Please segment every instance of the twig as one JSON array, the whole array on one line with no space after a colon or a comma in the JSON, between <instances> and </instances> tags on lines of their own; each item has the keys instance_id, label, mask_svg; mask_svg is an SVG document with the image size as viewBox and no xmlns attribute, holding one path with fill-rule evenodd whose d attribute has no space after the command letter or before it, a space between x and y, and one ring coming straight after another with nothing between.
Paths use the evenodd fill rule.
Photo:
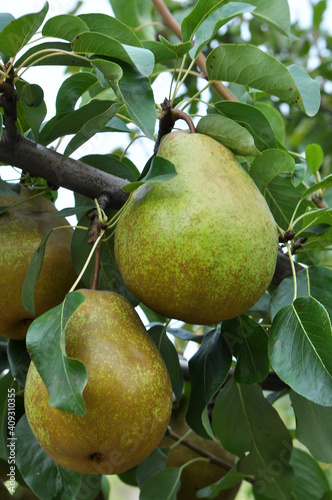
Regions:
<instances>
[{"instance_id":1,"label":"twig","mask_svg":"<svg viewBox=\"0 0 332 500\"><path fill-rule=\"evenodd\" d=\"M179 39L182 40L181 30L180 26L162 0L152 0L155 7L161 16L163 20L165 25L168 26ZM220 82L215 82L211 85L213 85L216 91L220 94L223 99L233 101L237 101L237 99L234 95L225 85ZM206 58L201 52L196 59L196 63L201 70L204 75L208 74L207 73L206 66Z\"/></svg>"}]
</instances>

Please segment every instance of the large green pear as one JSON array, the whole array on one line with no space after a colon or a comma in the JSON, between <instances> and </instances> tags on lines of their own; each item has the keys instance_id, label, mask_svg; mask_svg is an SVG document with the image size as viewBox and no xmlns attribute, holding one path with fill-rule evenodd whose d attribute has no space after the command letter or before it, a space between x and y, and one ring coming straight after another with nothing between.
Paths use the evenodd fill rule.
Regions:
<instances>
[{"instance_id":1,"label":"large green pear","mask_svg":"<svg viewBox=\"0 0 332 500\"><path fill-rule=\"evenodd\" d=\"M87 369L88 381L83 393L87 411L86 415L78 415L62 411L48 405L49 398L47 389L32 361L29 368L25 388L25 404L26 414L33 433L43 448L57 463L71 470L83 473L118 474L131 468L147 457L162 439L169 421L172 405L172 390L167 370L158 350L148 334L140 318L129 302L123 297L113 292L90 290L80 290L87 299L75 312L68 322L65 335L66 351L68 356L82 361Z\"/></svg>"},{"instance_id":2,"label":"large green pear","mask_svg":"<svg viewBox=\"0 0 332 500\"><path fill-rule=\"evenodd\" d=\"M56 216L57 211L54 205L50 200L43 196L31 199L34 193L22 185L20 196L0 197L0 207L7 207L25 200L22 204L14 207L0 215L0 309L1 313L0 326L0 336L16 339L24 338L33 316L25 310L22 301L22 288L27 271L33 255L39 244L50 229L60 226L70 226L65 219ZM73 232L71 229L63 229L52 232L47 242L43 265L35 290L35 301L36 317L62 302L77 276L71 261L71 240Z\"/></svg>"},{"instance_id":3,"label":"large green pear","mask_svg":"<svg viewBox=\"0 0 332 500\"><path fill-rule=\"evenodd\" d=\"M173 162L178 175L166 182L144 184L135 191L119 219L115 235L115 254L118 267L127 286L146 306L167 317L174 318L193 324L212 324L235 317L246 311L258 301L268 286L275 270L278 246L277 229L274 219L264 198L252 180L228 149L210 137L196 133L172 132L164 137L158 151L159 155Z\"/></svg>"},{"instance_id":4,"label":"large green pear","mask_svg":"<svg viewBox=\"0 0 332 500\"><path fill-rule=\"evenodd\" d=\"M209 462L197 460L182 469L181 476L181 486L177 496L177 500L192 500L196 498L197 491L210 485L222 478L229 471L216 464ZM224 449L219 441L204 439L193 431L187 435L189 427L185 420L185 416L188 406L188 402L184 395L179 404L180 407L173 409L169 425L172 431L182 437L186 434L185 441L189 442L200 449L213 455L232 466L234 465L236 457ZM164 437L158 447L172 447L168 455L167 462L167 467L180 467L192 460L203 457L199 453L192 449L181 443L174 446L175 442L171 437ZM239 484L230 489L223 490L216 496L216 500L234 500L241 484Z\"/></svg>"}]
</instances>

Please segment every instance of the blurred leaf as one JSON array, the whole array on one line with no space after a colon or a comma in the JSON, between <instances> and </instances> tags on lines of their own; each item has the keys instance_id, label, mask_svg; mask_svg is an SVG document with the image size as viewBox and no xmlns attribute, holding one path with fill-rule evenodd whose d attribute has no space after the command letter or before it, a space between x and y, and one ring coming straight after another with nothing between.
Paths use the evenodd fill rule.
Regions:
<instances>
[{"instance_id":1,"label":"blurred leaf","mask_svg":"<svg viewBox=\"0 0 332 500\"><path fill-rule=\"evenodd\" d=\"M296 419L296 438L307 447L310 452L319 462L332 463L332 407L318 405L301 396L295 392L291 390L290 395L292 405Z\"/></svg>"},{"instance_id":2,"label":"blurred leaf","mask_svg":"<svg viewBox=\"0 0 332 500\"><path fill-rule=\"evenodd\" d=\"M145 183L164 182L174 178L177 174L173 163L166 159L160 156L154 156L151 163L150 167L146 175L138 181L132 182L126 185L121 189L126 192L131 192L138 188L141 185Z\"/></svg>"},{"instance_id":3,"label":"blurred leaf","mask_svg":"<svg viewBox=\"0 0 332 500\"><path fill-rule=\"evenodd\" d=\"M109 0L116 18L132 28L136 28L141 27L136 32L140 39L144 40L149 39L154 39L155 35L155 29L152 24L153 20L150 0L140 0L138 3L137 0L126 0L126 3L121 0Z\"/></svg>"},{"instance_id":4,"label":"blurred leaf","mask_svg":"<svg viewBox=\"0 0 332 500\"><path fill-rule=\"evenodd\" d=\"M306 190L304 197L306 197L313 192L318 190L321 189L325 189L331 186L332 184L332 174L329 175L321 180L321 181L316 183Z\"/></svg>"},{"instance_id":5,"label":"blurred leaf","mask_svg":"<svg viewBox=\"0 0 332 500\"><path fill-rule=\"evenodd\" d=\"M313 174L316 174L323 162L324 158L324 154L322 149L320 145L316 144L310 144L305 148L306 162L308 167Z\"/></svg>"},{"instance_id":6,"label":"blurred leaf","mask_svg":"<svg viewBox=\"0 0 332 500\"><path fill-rule=\"evenodd\" d=\"M66 297L63 303L48 311L36 319L29 327L26 340L29 353L39 373L47 388L50 398L48 404L62 410L82 415L86 413L85 403L82 394L87 382L87 373L84 365L80 360L66 357L65 344L65 328L72 315L85 300L84 295L78 292L70 292Z\"/></svg>"},{"instance_id":7,"label":"blurred leaf","mask_svg":"<svg viewBox=\"0 0 332 500\"><path fill-rule=\"evenodd\" d=\"M322 304L326 309L331 319L332 317L332 270L323 267L313 266L296 273L297 289L297 293L299 297L312 297ZM293 277L288 277L282 281L276 290L272 294L270 304L270 312L272 321L276 315L283 307L291 304L293 300L294 290L294 286Z\"/></svg>"},{"instance_id":8,"label":"blurred leaf","mask_svg":"<svg viewBox=\"0 0 332 500\"><path fill-rule=\"evenodd\" d=\"M30 107L37 107L41 105L43 101L44 97L44 93L42 88L39 85L26 83L22 88L22 96L25 104Z\"/></svg>"},{"instance_id":9,"label":"blurred leaf","mask_svg":"<svg viewBox=\"0 0 332 500\"><path fill-rule=\"evenodd\" d=\"M72 75L63 82L58 91L56 101L56 113L58 114L74 111L76 103L81 96L91 87L98 81L96 76L94 74L86 72L80 72Z\"/></svg>"},{"instance_id":10,"label":"blurred leaf","mask_svg":"<svg viewBox=\"0 0 332 500\"><path fill-rule=\"evenodd\" d=\"M16 184L10 183L5 181L0 178L0 195L1 197L6 196L15 196L20 194L21 186L19 183L14 183ZM1 209L0 212L1 214Z\"/></svg>"},{"instance_id":11,"label":"blurred leaf","mask_svg":"<svg viewBox=\"0 0 332 500\"><path fill-rule=\"evenodd\" d=\"M46 1L42 10L36 13L28 14L18 18L19 19L13 19L4 27L0 33L0 42L1 52L11 57L15 56L28 42L38 29L42 23L48 11L49 5Z\"/></svg>"},{"instance_id":12,"label":"blurred leaf","mask_svg":"<svg viewBox=\"0 0 332 500\"><path fill-rule=\"evenodd\" d=\"M191 390L188 410L186 416L187 423L196 433L205 438L211 438L203 423L202 416L210 400L218 391L228 375L231 364L231 354L227 344L222 335L220 328L216 330L212 330L205 335L199 349L189 360L189 368L191 384Z\"/></svg>"},{"instance_id":13,"label":"blurred leaf","mask_svg":"<svg viewBox=\"0 0 332 500\"><path fill-rule=\"evenodd\" d=\"M324 472L316 460L315 460L306 452L297 448L294 448L292 454L290 462L294 470L295 476L294 493L297 500L320 500L325 491L329 489L329 482Z\"/></svg>"},{"instance_id":14,"label":"blurred leaf","mask_svg":"<svg viewBox=\"0 0 332 500\"><path fill-rule=\"evenodd\" d=\"M331 321L325 307L313 297L299 297L291 304L283 307L274 318L269 335L269 356L272 367L283 381L298 393L311 401L324 406L332 406L332 334Z\"/></svg>"},{"instance_id":15,"label":"blurred leaf","mask_svg":"<svg viewBox=\"0 0 332 500\"><path fill-rule=\"evenodd\" d=\"M55 16L49 19L45 24L42 31L43 36L46 36L56 38L60 38L66 40L70 42L78 35L89 30L88 26L78 17L73 15L65 14L67 15L61 15Z\"/></svg>"},{"instance_id":16,"label":"blurred leaf","mask_svg":"<svg viewBox=\"0 0 332 500\"><path fill-rule=\"evenodd\" d=\"M206 61L209 80L221 80L236 83L254 88L278 97L282 100L290 104L295 105L302 111L310 116L314 116L318 111L320 104L320 95L318 83L310 78L310 76L294 64L289 69L276 59L253 45L228 44L222 45L211 51Z\"/></svg>"},{"instance_id":17,"label":"blurred leaf","mask_svg":"<svg viewBox=\"0 0 332 500\"><path fill-rule=\"evenodd\" d=\"M214 114L210 114L202 117L199 121L196 128L197 132L211 137L238 155L260 156L261 155L260 151L256 148L253 136L243 127L234 121L221 115Z\"/></svg>"},{"instance_id":18,"label":"blurred leaf","mask_svg":"<svg viewBox=\"0 0 332 500\"><path fill-rule=\"evenodd\" d=\"M273 130L269 121L261 110L254 106L244 103L229 101L221 101L214 104L215 108L220 112L241 125L247 129L255 139L256 147L260 150L277 147L277 142Z\"/></svg>"},{"instance_id":19,"label":"blurred leaf","mask_svg":"<svg viewBox=\"0 0 332 500\"><path fill-rule=\"evenodd\" d=\"M319 0L317 4L313 5L313 23L314 27L318 30L322 21L323 21L325 12L327 7L327 1L325 0Z\"/></svg>"},{"instance_id":20,"label":"blurred leaf","mask_svg":"<svg viewBox=\"0 0 332 500\"><path fill-rule=\"evenodd\" d=\"M286 36L289 36L291 32L291 24L289 6L287 0L269 0L267 3L266 0L250 0L250 3L256 7L252 14L256 17L261 21L268 24L278 31Z\"/></svg>"},{"instance_id":21,"label":"blurred leaf","mask_svg":"<svg viewBox=\"0 0 332 500\"><path fill-rule=\"evenodd\" d=\"M234 375L235 380L239 383L248 384L252 384L260 382L264 380L268 374L269 370L269 361L267 351L268 336L265 331L256 321L252 320L249 316L241 315L239 317L223 322L221 327L222 333L228 344L232 353L237 359Z\"/></svg>"},{"instance_id":22,"label":"blurred leaf","mask_svg":"<svg viewBox=\"0 0 332 500\"><path fill-rule=\"evenodd\" d=\"M292 449L292 441L291 436L275 409L265 399L261 388L257 385L241 385L236 383L233 378L221 389L216 399L213 415L213 427L216 435L227 450L241 457L236 467L239 471L255 477L254 491L279 500L288 500L293 482L293 474L289 462ZM275 474L275 469L271 467L271 463L278 463L278 475Z\"/></svg>"},{"instance_id":23,"label":"blurred leaf","mask_svg":"<svg viewBox=\"0 0 332 500\"><path fill-rule=\"evenodd\" d=\"M142 487L139 498L141 500L150 500L154 499L163 500L177 500L177 492L179 491L181 483L180 484L181 469L177 467L170 467L156 473L145 481Z\"/></svg>"}]
</instances>

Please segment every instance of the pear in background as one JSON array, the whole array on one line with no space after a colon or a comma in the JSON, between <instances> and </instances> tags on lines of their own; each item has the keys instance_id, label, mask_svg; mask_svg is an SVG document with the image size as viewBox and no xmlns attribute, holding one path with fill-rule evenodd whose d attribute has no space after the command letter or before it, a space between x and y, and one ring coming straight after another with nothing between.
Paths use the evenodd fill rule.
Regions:
<instances>
[{"instance_id":1,"label":"pear in background","mask_svg":"<svg viewBox=\"0 0 332 500\"><path fill-rule=\"evenodd\" d=\"M30 199L34 193L22 185L20 196L0 197L0 207L13 205L24 199L28 200L0 215L0 308L1 313L0 322L0 336L16 339L23 339L31 322L34 318L24 308L22 302L22 289L25 277L32 257L36 249L49 230L55 227L69 225L65 219L56 217L57 210L52 202L44 196ZM68 229L53 231L47 242L43 265L35 290L35 301L36 317L62 302L75 280L77 276L71 261L71 247L72 230Z\"/></svg>"},{"instance_id":2,"label":"pear in background","mask_svg":"<svg viewBox=\"0 0 332 500\"><path fill-rule=\"evenodd\" d=\"M212 324L238 316L254 305L267 289L275 270L278 246L277 228L274 219L264 198L252 180L228 149L210 137L196 133L172 132L164 137L157 153L173 163L178 175L165 182L146 183L134 191L126 208L120 216L115 235L115 255L118 266L126 285L140 301L154 311L165 316L193 324Z\"/></svg>"}]
</instances>

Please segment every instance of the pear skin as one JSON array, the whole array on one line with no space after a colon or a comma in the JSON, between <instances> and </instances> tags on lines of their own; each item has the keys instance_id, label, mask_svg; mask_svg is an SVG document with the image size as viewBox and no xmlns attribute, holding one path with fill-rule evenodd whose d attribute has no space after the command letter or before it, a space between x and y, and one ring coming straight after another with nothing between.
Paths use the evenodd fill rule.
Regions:
<instances>
[{"instance_id":1,"label":"pear skin","mask_svg":"<svg viewBox=\"0 0 332 500\"><path fill-rule=\"evenodd\" d=\"M146 183L134 191L118 222L115 235L115 255L118 267L127 286L140 301L154 311L167 317L193 324L209 325L233 318L245 312L259 300L269 285L275 270L278 246L277 226L264 198L252 180L240 165L231 151L210 137L196 133L172 132L164 137L158 151L159 155L173 162L178 175L165 182Z\"/></svg>"},{"instance_id":2,"label":"pear skin","mask_svg":"<svg viewBox=\"0 0 332 500\"><path fill-rule=\"evenodd\" d=\"M133 307L125 298L113 292L90 290L78 290L85 295L86 299L69 320L66 330L66 351L68 356L82 361L87 369L88 379L83 395L87 410L86 415L77 415L60 410L48 405L48 392L32 361L29 368L25 388L25 406L27 418L35 436L43 448L57 463L71 470L83 473L108 474L118 474L133 467L147 457L158 444L166 431L172 409L172 390L167 370L158 350Z\"/></svg>"},{"instance_id":3,"label":"pear skin","mask_svg":"<svg viewBox=\"0 0 332 500\"><path fill-rule=\"evenodd\" d=\"M20 196L0 197L0 206L10 206L24 199L28 200L21 204L0 215L0 308L1 312L0 327L0 336L16 339L23 339L34 317L24 309L22 301L22 287L33 253L50 229L60 226L70 226L66 220L55 216L57 211L53 203L43 196L31 199L33 192L22 186ZM71 229L63 229L52 232L47 242L43 265L35 290L35 301L36 317L62 302L75 280L77 276L71 261L71 240L73 232Z\"/></svg>"}]
</instances>

